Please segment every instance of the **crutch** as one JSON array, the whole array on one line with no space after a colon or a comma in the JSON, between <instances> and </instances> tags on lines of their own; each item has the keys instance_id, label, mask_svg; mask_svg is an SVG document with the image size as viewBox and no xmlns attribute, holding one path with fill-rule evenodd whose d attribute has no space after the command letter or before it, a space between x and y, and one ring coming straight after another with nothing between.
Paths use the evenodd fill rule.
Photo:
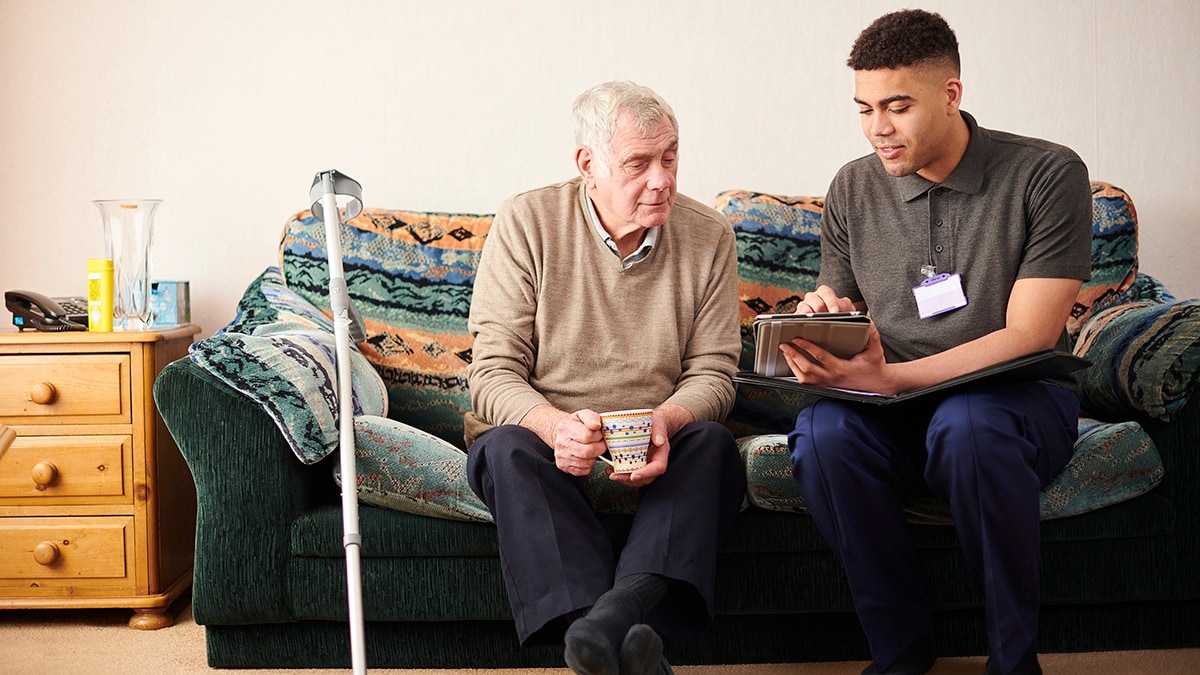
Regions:
<instances>
[{"instance_id":1,"label":"crutch","mask_svg":"<svg viewBox=\"0 0 1200 675\"><path fill-rule=\"evenodd\" d=\"M310 190L311 210L316 218L323 221L326 235L329 272L329 299L334 318L339 434L339 443L343 522L343 544L345 549L352 667L354 673L366 673L366 660L360 562L361 538L359 531L352 396L351 336L357 343L366 339L360 318L350 302L342 264L340 245L340 228L342 216L338 206L338 196L342 197L345 204L345 219L352 219L362 211L361 185L357 181L334 170L317 173Z\"/></svg>"}]
</instances>

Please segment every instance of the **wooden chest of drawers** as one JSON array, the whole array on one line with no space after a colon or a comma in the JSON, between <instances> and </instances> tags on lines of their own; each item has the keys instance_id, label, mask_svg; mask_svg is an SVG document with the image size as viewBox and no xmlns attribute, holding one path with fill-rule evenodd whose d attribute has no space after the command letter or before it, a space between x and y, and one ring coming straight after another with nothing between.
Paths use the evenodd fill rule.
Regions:
<instances>
[{"instance_id":1,"label":"wooden chest of drawers","mask_svg":"<svg viewBox=\"0 0 1200 675\"><path fill-rule=\"evenodd\" d=\"M154 379L165 365L185 355L198 327L184 326L162 331L97 333L34 333L0 332L0 422L12 428L18 437L0 456L0 608L128 607L134 611L130 627L154 630L174 623L167 607L191 584L196 498L190 474L155 408L151 393Z\"/></svg>"}]
</instances>

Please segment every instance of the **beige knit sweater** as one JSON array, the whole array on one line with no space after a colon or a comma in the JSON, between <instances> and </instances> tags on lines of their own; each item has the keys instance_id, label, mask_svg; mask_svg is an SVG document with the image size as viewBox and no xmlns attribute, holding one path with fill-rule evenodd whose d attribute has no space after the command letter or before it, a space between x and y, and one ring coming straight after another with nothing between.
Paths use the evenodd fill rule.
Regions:
<instances>
[{"instance_id":1,"label":"beige knit sweater","mask_svg":"<svg viewBox=\"0 0 1200 675\"><path fill-rule=\"evenodd\" d=\"M492 425L517 424L533 407L546 403L568 412L589 408L598 412L675 403L690 411L697 420L720 420L730 411L734 395L732 380L740 351L735 238L722 215L693 199L678 194L670 219L662 226L657 244L646 258L625 269L590 224L580 178L515 195L500 207L486 241L474 287L468 327L474 341L468 373L473 409L466 420L468 442Z\"/></svg>"}]
</instances>

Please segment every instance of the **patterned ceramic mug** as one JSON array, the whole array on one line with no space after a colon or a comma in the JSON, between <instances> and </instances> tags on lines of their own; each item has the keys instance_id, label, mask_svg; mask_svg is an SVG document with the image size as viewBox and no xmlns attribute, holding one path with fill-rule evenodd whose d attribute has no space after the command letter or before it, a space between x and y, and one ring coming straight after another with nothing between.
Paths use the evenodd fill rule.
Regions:
<instances>
[{"instance_id":1,"label":"patterned ceramic mug","mask_svg":"<svg viewBox=\"0 0 1200 675\"><path fill-rule=\"evenodd\" d=\"M627 473L644 467L647 462L647 455L651 432L652 409L632 409L599 413L602 419L604 436L608 451L605 456L601 454L600 459L610 464L616 473Z\"/></svg>"}]
</instances>

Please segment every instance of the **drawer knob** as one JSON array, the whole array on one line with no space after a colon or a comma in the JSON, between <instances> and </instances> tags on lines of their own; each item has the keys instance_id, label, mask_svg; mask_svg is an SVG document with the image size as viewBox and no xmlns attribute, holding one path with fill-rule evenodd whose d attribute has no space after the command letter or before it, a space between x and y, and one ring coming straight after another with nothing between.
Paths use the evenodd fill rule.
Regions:
<instances>
[{"instance_id":1,"label":"drawer knob","mask_svg":"<svg viewBox=\"0 0 1200 675\"><path fill-rule=\"evenodd\" d=\"M59 548L55 543L48 541L43 541L36 546L33 552L35 561L39 564L44 566L48 566L56 562L59 558Z\"/></svg>"},{"instance_id":2,"label":"drawer knob","mask_svg":"<svg viewBox=\"0 0 1200 675\"><path fill-rule=\"evenodd\" d=\"M53 403L57 397L57 392L55 386L49 382L39 382L33 386L30 392L31 400L35 403L42 405L47 405Z\"/></svg>"},{"instance_id":3,"label":"drawer knob","mask_svg":"<svg viewBox=\"0 0 1200 675\"><path fill-rule=\"evenodd\" d=\"M58 471L56 466L49 462L40 462L32 468L31 475L37 490L45 490L57 480L58 476Z\"/></svg>"}]
</instances>

